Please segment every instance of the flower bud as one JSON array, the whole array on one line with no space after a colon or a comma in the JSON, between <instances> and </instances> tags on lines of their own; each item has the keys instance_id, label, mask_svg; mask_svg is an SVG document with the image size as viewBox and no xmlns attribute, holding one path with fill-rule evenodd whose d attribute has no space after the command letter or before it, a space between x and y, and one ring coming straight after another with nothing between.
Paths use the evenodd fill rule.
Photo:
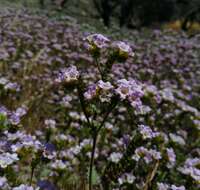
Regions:
<instances>
[{"instance_id":1,"label":"flower bud","mask_svg":"<svg viewBox=\"0 0 200 190\"><path fill-rule=\"evenodd\" d=\"M88 38L87 36L85 40L87 41L87 44L85 44L87 49L91 52L93 56L98 56L100 53L100 49L102 49L108 47L108 42L109 44L110 40L101 34L91 34L93 35L89 35Z\"/></svg>"},{"instance_id":2,"label":"flower bud","mask_svg":"<svg viewBox=\"0 0 200 190\"><path fill-rule=\"evenodd\" d=\"M111 46L113 48L115 56L117 56L118 61L124 61L129 57L134 56L134 54L131 47L127 44L125 42L117 41L118 42L113 42Z\"/></svg>"}]
</instances>

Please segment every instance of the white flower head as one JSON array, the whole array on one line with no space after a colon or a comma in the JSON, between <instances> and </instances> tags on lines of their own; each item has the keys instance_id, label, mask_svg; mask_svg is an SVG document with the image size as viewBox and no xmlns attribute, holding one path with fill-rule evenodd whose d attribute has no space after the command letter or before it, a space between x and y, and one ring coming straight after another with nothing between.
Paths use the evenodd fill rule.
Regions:
<instances>
[{"instance_id":1,"label":"white flower head","mask_svg":"<svg viewBox=\"0 0 200 190\"><path fill-rule=\"evenodd\" d=\"M112 154L111 152L111 156L110 154L109 160L115 163L118 163L122 157L122 154L120 153L113 152Z\"/></svg>"}]
</instances>

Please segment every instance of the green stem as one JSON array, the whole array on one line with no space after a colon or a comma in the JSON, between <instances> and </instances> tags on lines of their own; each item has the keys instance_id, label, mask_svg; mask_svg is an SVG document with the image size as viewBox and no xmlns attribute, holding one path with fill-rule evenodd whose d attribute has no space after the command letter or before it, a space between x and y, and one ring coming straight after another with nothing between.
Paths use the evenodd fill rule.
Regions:
<instances>
[{"instance_id":1,"label":"green stem","mask_svg":"<svg viewBox=\"0 0 200 190\"><path fill-rule=\"evenodd\" d=\"M89 126L89 127L93 128L89 118L89 116L87 112L85 103L83 94L82 89L80 84L79 83L77 89L78 87L78 95L82 110L86 118L87 122Z\"/></svg>"},{"instance_id":2,"label":"green stem","mask_svg":"<svg viewBox=\"0 0 200 190\"><path fill-rule=\"evenodd\" d=\"M32 166L31 169L30 184L31 187L32 183L34 173L35 167Z\"/></svg>"},{"instance_id":3,"label":"green stem","mask_svg":"<svg viewBox=\"0 0 200 190\"><path fill-rule=\"evenodd\" d=\"M97 129L95 129L93 137L93 142L91 154L90 166L89 173L89 190L92 190L92 175L93 171L94 159L95 151L96 149L97 139L100 131L104 125L109 115L115 107L117 105L117 101L113 100L115 101L111 103L110 110L109 108L105 115L103 120L102 121L100 125Z\"/></svg>"},{"instance_id":4,"label":"green stem","mask_svg":"<svg viewBox=\"0 0 200 190\"><path fill-rule=\"evenodd\" d=\"M101 76L102 81L104 78L104 76L100 66L99 62L97 58L94 58L95 62L96 65Z\"/></svg>"},{"instance_id":5,"label":"green stem","mask_svg":"<svg viewBox=\"0 0 200 190\"><path fill-rule=\"evenodd\" d=\"M118 102L117 101L115 98L109 107L110 109L109 108L105 115L103 120L100 125L97 129L97 132L98 134L104 125L108 117L112 111L116 106Z\"/></svg>"},{"instance_id":6,"label":"green stem","mask_svg":"<svg viewBox=\"0 0 200 190\"><path fill-rule=\"evenodd\" d=\"M101 123L98 128L95 128L93 124L94 123L90 121L89 116L86 109L86 105L84 99L81 83L79 83L77 89L78 87L78 93L79 99L81 106L83 112L86 118L88 126L92 129L94 130L93 137L92 149L91 154L89 170L89 190L92 190L93 188L92 180L93 172L94 159L96 147L97 142L97 138L100 131L104 125L109 115L115 107L117 104L117 99L115 98L111 101L111 105L110 105L108 110L105 115ZM98 63L98 62L99 61L95 62ZM100 72L102 71L100 70L99 70Z\"/></svg>"},{"instance_id":7,"label":"green stem","mask_svg":"<svg viewBox=\"0 0 200 190\"><path fill-rule=\"evenodd\" d=\"M105 65L105 67L102 73L103 77L103 78L105 81L108 80L108 74L111 72L112 66L113 65L115 61L115 57L112 55L110 55L108 60L107 61Z\"/></svg>"},{"instance_id":8,"label":"green stem","mask_svg":"<svg viewBox=\"0 0 200 190\"><path fill-rule=\"evenodd\" d=\"M94 159L96 147L97 140L98 134L97 132L94 133L93 142L91 154L90 164L89 173L89 190L92 190L93 188L92 179L93 171Z\"/></svg>"}]
</instances>

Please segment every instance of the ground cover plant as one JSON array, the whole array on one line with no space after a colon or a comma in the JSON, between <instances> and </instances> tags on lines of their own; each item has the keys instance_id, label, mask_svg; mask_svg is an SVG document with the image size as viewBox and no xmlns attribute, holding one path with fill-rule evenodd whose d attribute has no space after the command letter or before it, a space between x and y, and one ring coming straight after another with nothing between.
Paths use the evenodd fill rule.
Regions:
<instances>
[{"instance_id":1,"label":"ground cover plant","mask_svg":"<svg viewBox=\"0 0 200 190\"><path fill-rule=\"evenodd\" d=\"M178 33L171 31L163 31L155 30L145 37L136 32L132 32L130 40L86 32L82 32L78 26L69 22L52 20L44 16L33 15L25 11L17 11L10 9L1 12L0 19L0 138L0 189L4 190L65 189L122 189L195 190L200 189L200 95L200 35L189 37L184 33Z\"/></svg>"}]
</instances>

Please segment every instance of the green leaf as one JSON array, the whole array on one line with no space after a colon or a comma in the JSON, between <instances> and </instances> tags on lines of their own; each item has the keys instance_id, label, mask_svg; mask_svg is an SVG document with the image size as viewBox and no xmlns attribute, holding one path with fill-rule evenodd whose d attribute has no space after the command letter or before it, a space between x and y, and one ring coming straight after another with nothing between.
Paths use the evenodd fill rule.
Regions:
<instances>
[{"instance_id":1,"label":"green leaf","mask_svg":"<svg viewBox=\"0 0 200 190\"><path fill-rule=\"evenodd\" d=\"M0 130L3 130L9 127L9 123L6 116L0 113Z\"/></svg>"},{"instance_id":2,"label":"green leaf","mask_svg":"<svg viewBox=\"0 0 200 190\"><path fill-rule=\"evenodd\" d=\"M100 180L100 177L95 167L93 167L92 172L92 184L95 185L99 184ZM89 167L88 169L88 179L89 177Z\"/></svg>"}]
</instances>

